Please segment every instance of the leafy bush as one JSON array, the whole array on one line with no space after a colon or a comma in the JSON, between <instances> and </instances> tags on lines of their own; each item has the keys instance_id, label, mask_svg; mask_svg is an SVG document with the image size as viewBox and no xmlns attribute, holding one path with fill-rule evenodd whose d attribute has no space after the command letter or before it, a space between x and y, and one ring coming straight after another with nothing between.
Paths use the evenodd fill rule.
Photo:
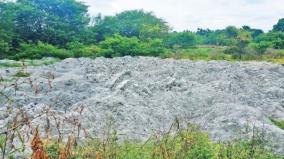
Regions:
<instances>
[{"instance_id":1,"label":"leafy bush","mask_svg":"<svg viewBox=\"0 0 284 159\"><path fill-rule=\"evenodd\" d=\"M101 51L101 55L107 57L114 57L119 56L132 55L132 56L141 54L142 50L140 50L139 39L135 37L131 37L131 38L121 36L116 34L112 37L109 37L107 38L99 44L100 48L102 49Z\"/></svg>"},{"instance_id":2,"label":"leafy bush","mask_svg":"<svg viewBox=\"0 0 284 159\"><path fill-rule=\"evenodd\" d=\"M70 57L73 57L73 54L68 52L64 49L60 49L50 44L43 43L41 42L36 43L38 44L33 44L23 43L21 44L19 49L19 53L12 57L12 58L17 60L22 59L40 59L44 57L53 57L62 59Z\"/></svg>"},{"instance_id":3,"label":"leafy bush","mask_svg":"<svg viewBox=\"0 0 284 159\"><path fill-rule=\"evenodd\" d=\"M116 35L107 38L103 41L99 43L99 47L101 48L99 55L107 57L114 57L130 55L131 56L158 56L159 54L164 52L162 41L158 39L144 41L140 41L137 37L124 37L120 35L116 34Z\"/></svg>"},{"instance_id":4,"label":"leafy bush","mask_svg":"<svg viewBox=\"0 0 284 159\"><path fill-rule=\"evenodd\" d=\"M194 33L187 31L185 32L178 32L170 33L166 39L165 38L165 42L167 46L172 48L176 45L180 46L182 48L186 48L191 47L196 45L198 41L197 42L197 37Z\"/></svg>"},{"instance_id":5,"label":"leafy bush","mask_svg":"<svg viewBox=\"0 0 284 159\"><path fill-rule=\"evenodd\" d=\"M253 48L249 47L245 47L243 50L243 54L241 56L241 60L247 61L250 60L256 60L261 59L260 53L259 55L258 52Z\"/></svg>"},{"instance_id":6,"label":"leafy bush","mask_svg":"<svg viewBox=\"0 0 284 159\"><path fill-rule=\"evenodd\" d=\"M224 52L225 54L229 54L232 55L232 58L238 60L256 60L260 58L260 56L256 50L254 48L250 47L244 47L244 48L236 46L230 46L232 47L228 47Z\"/></svg>"},{"instance_id":7,"label":"leafy bush","mask_svg":"<svg viewBox=\"0 0 284 159\"><path fill-rule=\"evenodd\" d=\"M270 32L266 34L263 34L257 37L254 41L256 43L260 43L258 44L264 43L269 44L269 47L272 47L276 49L284 49L284 33L282 32Z\"/></svg>"},{"instance_id":8,"label":"leafy bush","mask_svg":"<svg viewBox=\"0 0 284 159\"><path fill-rule=\"evenodd\" d=\"M242 51L240 47L234 46L230 46L232 47L228 47L224 52L227 54L231 54L232 55L234 59L241 59Z\"/></svg>"},{"instance_id":9,"label":"leafy bush","mask_svg":"<svg viewBox=\"0 0 284 159\"><path fill-rule=\"evenodd\" d=\"M284 49L284 37L283 39L279 39L275 41L274 42L274 48L279 49Z\"/></svg>"},{"instance_id":10,"label":"leafy bush","mask_svg":"<svg viewBox=\"0 0 284 159\"><path fill-rule=\"evenodd\" d=\"M166 49L165 48L162 40L160 39L155 39L151 40L148 40L144 42L142 42L140 48L141 46L142 54L140 55L149 56L159 56L159 55L164 53Z\"/></svg>"},{"instance_id":11,"label":"leafy bush","mask_svg":"<svg viewBox=\"0 0 284 159\"><path fill-rule=\"evenodd\" d=\"M70 42L72 43L68 43L67 46L68 50L70 50L70 51L74 56L75 57L95 57L98 53L100 50L100 48L95 45L85 45L81 43L77 42Z\"/></svg>"},{"instance_id":12,"label":"leafy bush","mask_svg":"<svg viewBox=\"0 0 284 159\"><path fill-rule=\"evenodd\" d=\"M273 44L272 42L262 41L258 43L253 43L249 44L249 46L255 49L258 53L259 54L263 54L266 50L268 48L274 45Z\"/></svg>"}]
</instances>

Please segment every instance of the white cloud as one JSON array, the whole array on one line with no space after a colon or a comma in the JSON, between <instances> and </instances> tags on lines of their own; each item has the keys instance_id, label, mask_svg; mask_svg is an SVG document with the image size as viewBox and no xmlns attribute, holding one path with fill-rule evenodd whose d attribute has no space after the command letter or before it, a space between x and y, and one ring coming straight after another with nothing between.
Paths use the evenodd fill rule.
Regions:
<instances>
[{"instance_id":1,"label":"white cloud","mask_svg":"<svg viewBox=\"0 0 284 159\"><path fill-rule=\"evenodd\" d=\"M226 26L233 25L240 27L244 25L249 25L252 27L264 29L266 31L271 29L272 27L279 19L284 17L284 0L81 0L90 6L90 14L94 15L101 13L104 15L113 15L122 11L136 9L143 9L146 11L152 11L159 17L165 19L174 30L195 30L198 28L205 28L216 29L225 28Z\"/></svg>"}]
</instances>

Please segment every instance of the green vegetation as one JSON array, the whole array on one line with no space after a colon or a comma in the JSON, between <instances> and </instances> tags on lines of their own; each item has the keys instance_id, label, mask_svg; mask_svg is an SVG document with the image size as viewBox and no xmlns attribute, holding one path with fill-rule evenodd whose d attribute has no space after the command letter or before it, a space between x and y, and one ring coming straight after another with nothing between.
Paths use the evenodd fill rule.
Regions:
<instances>
[{"instance_id":1,"label":"green vegetation","mask_svg":"<svg viewBox=\"0 0 284 159\"><path fill-rule=\"evenodd\" d=\"M70 53L63 49L60 49L50 44L45 44L41 42L40 42L36 44L30 44L22 43L19 48L20 52L14 55L13 58L14 59L18 60L23 59L40 59L44 57L54 57L62 59L66 58L71 57Z\"/></svg>"},{"instance_id":2,"label":"green vegetation","mask_svg":"<svg viewBox=\"0 0 284 159\"><path fill-rule=\"evenodd\" d=\"M23 65L20 63L10 62L6 61L8 62L2 62L1 60L0 65L0 67L20 67Z\"/></svg>"},{"instance_id":3,"label":"green vegetation","mask_svg":"<svg viewBox=\"0 0 284 159\"><path fill-rule=\"evenodd\" d=\"M76 145L74 141L69 140L65 147L62 143L52 142L48 143L45 150L51 159L56 159L63 154L62 151L68 152L64 154L69 154L68 158L85 159L91 159L95 158L108 159L133 159L137 158L146 159L175 159L179 158L194 159L257 159L281 159L281 157L274 154L264 147L264 141L260 139L262 137L255 134L250 141L243 141L239 140L231 142L214 143L207 134L194 127L191 127L185 130L179 130L174 134L168 133L161 137L159 135L155 135L147 140L148 141L142 143L130 141L119 142L115 131L107 135L105 139L93 139L87 142L83 145Z\"/></svg>"},{"instance_id":4,"label":"green vegetation","mask_svg":"<svg viewBox=\"0 0 284 159\"><path fill-rule=\"evenodd\" d=\"M124 37L120 35L114 35L113 37L109 37L105 40L99 43L101 50L99 53L99 55L107 57L113 57L130 55L133 56L160 56L158 55L164 52L163 44L161 40L157 39L151 39L146 41L142 41L135 37L127 38L129 37Z\"/></svg>"},{"instance_id":5,"label":"green vegetation","mask_svg":"<svg viewBox=\"0 0 284 159\"><path fill-rule=\"evenodd\" d=\"M127 55L134 56L157 56L165 58L174 58L206 60L262 60L280 63L284 63L283 51L284 47L284 19L280 19L270 32L264 33L261 29L257 29L246 26L239 28L233 26L229 26L224 29L212 30L199 28L197 32L188 31L176 32L171 30L171 27L163 19L156 17L153 13L140 10L135 10L125 11L112 16L103 16L99 14L95 17L88 16L88 6L78 1L72 0L51 0L47 1L35 0L17 0L15 1L0 1L0 59L8 58L17 60L26 59L40 59L44 57L53 57L61 59L72 57L96 57L100 56L111 57L123 56Z\"/></svg>"},{"instance_id":6,"label":"green vegetation","mask_svg":"<svg viewBox=\"0 0 284 159\"><path fill-rule=\"evenodd\" d=\"M153 15L153 13L149 12L145 12L142 10L133 10L131 11L126 11L118 14L114 16L109 16L103 17L100 15L95 18L95 22L93 28L96 34L97 34L96 39L97 41L101 41L105 39L106 37L115 35L116 34L120 34L121 36L130 37L136 37L143 40L160 38L161 39L168 34L170 28L166 23L165 21Z\"/></svg>"},{"instance_id":7,"label":"green vegetation","mask_svg":"<svg viewBox=\"0 0 284 159\"><path fill-rule=\"evenodd\" d=\"M171 52L169 52L163 56L166 58L184 59L199 60L207 60L205 61L212 60L233 60L232 56L224 53L223 54L224 48L219 47L213 48L208 48L204 47L206 48L196 48L180 49L176 49Z\"/></svg>"},{"instance_id":8,"label":"green vegetation","mask_svg":"<svg viewBox=\"0 0 284 159\"><path fill-rule=\"evenodd\" d=\"M277 119L271 118L270 119L275 125L279 127L279 128L284 130L284 120Z\"/></svg>"},{"instance_id":9,"label":"green vegetation","mask_svg":"<svg viewBox=\"0 0 284 159\"><path fill-rule=\"evenodd\" d=\"M12 76L16 77L29 77L30 75L28 72L24 71L20 70L22 71L19 71Z\"/></svg>"},{"instance_id":10,"label":"green vegetation","mask_svg":"<svg viewBox=\"0 0 284 159\"><path fill-rule=\"evenodd\" d=\"M3 67L17 67L32 66L36 66L47 65L55 63L60 61L60 59L56 58L43 58L41 59L26 59L21 61L5 60L0 60L0 68Z\"/></svg>"}]
</instances>

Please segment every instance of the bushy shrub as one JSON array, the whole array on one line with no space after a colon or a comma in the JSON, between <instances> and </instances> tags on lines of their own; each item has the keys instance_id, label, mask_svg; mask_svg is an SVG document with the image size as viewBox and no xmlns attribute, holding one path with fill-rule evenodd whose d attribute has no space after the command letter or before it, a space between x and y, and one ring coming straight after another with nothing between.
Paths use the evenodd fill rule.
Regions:
<instances>
[{"instance_id":1,"label":"bushy shrub","mask_svg":"<svg viewBox=\"0 0 284 159\"><path fill-rule=\"evenodd\" d=\"M266 50L268 48L274 45L273 44L272 42L262 41L258 43L253 43L249 44L249 46L255 49L258 53L259 54L263 54Z\"/></svg>"},{"instance_id":2,"label":"bushy shrub","mask_svg":"<svg viewBox=\"0 0 284 159\"><path fill-rule=\"evenodd\" d=\"M228 47L224 52L224 53L229 54L231 54L234 59L241 59L242 51L243 50L239 47L235 46L230 46L232 47Z\"/></svg>"},{"instance_id":3,"label":"bushy shrub","mask_svg":"<svg viewBox=\"0 0 284 159\"><path fill-rule=\"evenodd\" d=\"M242 60L256 60L260 58L260 54L258 54L258 53L254 48L250 47L244 47L244 48L237 46L230 46L232 47L228 47L224 52L225 54L229 54L233 56L232 57L233 59Z\"/></svg>"},{"instance_id":4,"label":"bushy shrub","mask_svg":"<svg viewBox=\"0 0 284 159\"><path fill-rule=\"evenodd\" d=\"M279 39L275 41L274 42L274 48L277 49L284 49L284 39Z\"/></svg>"},{"instance_id":5,"label":"bushy shrub","mask_svg":"<svg viewBox=\"0 0 284 159\"><path fill-rule=\"evenodd\" d=\"M284 49L284 33L282 32L268 32L267 34L263 34L259 36L254 40L256 42L254 43L259 43L259 44L263 43L270 44L269 47L272 47L276 49Z\"/></svg>"},{"instance_id":6,"label":"bushy shrub","mask_svg":"<svg viewBox=\"0 0 284 159\"><path fill-rule=\"evenodd\" d=\"M253 60L257 60L261 58L261 54L258 53L254 48L250 47L245 47L243 50L243 54L241 56L241 60L246 60L244 61Z\"/></svg>"},{"instance_id":7,"label":"bushy shrub","mask_svg":"<svg viewBox=\"0 0 284 159\"><path fill-rule=\"evenodd\" d=\"M162 40L160 39L150 39L152 40L148 40L144 42L142 42L142 43L140 47L141 47L143 53L140 55L149 56L159 56L159 55L164 53L166 49L165 48Z\"/></svg>"},{"instance_id":8,"label":"bushy shrub","mask_svg":"<svg viewBox=\"0 0 284 159\"><path fill-rule=\"evenodd\" d=\"M107 57L113 57L129 55L133 56L138 55L142 53L142 51L139 44L140 40L136 37L132 37L130 38L121 36L116 34L114 36L106 38L104 41L100 42L99 46L102 50L101 49L100 55Z\"/></svg>"},{"instance_id":9,"label":"bushy shrub","mask_svg":"<svg viewBox=\"0 0 284 159\"><path fill-rule=\"evenodd\" d=\"M101 48L99 55L107 57L114 57L130 55L131 56L158 56L159 54L164 52L164 49L162 41L158 39L143 41L140 40L136 37L125 37L116 34L116 35L107 38L103 41L99 43L99 47Z\"/></svg>"},{"instance_id":10,"label":"bushy shrub","mask_svg":"<svg viewBox=\"0 0 284 159\"><path fill-rule=\"evenodd\" d=\"M40 59L44 57L54 57L62 59L70 57L73 57L73 54L69 52L64 49L60 49L50 44L42 43L43 42L39 42L36 44L23 43L20 45L19 52L11 58L18 60L21 59Z\"/></svg>"},{"instance_id":11,"label":"bushy shrub","mask_svg":"<svg viewBox=\"0 0 284 159\"><path fill-rule=\"evenodd\" d=\"M98 46L94 45L85 45L79 42L70 42L72 43L68 43L67 46L68 50L75 56L73 57L93 57L98 56L96 55L100 52L100 48Z\"/></svg>"},{"instance_id":12,"label":"bushy shrub","mask_svg":"<svg viewBox=\"0 0 284 159\"><path fill-rule=\"evenodd\" d=\"M182 54L182 58L185 58L186 57L192 60L200 59L201 60L209 60L210 55L212 50L211 48L196 48L192 49L186 49L184 53Z\"/></svg>"}]
</instances>

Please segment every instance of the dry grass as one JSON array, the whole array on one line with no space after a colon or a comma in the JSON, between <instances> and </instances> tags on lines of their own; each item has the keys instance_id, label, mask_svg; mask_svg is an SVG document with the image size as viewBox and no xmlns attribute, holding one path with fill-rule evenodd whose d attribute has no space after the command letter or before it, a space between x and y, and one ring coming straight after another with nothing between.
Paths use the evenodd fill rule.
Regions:
<instances>
[{"instance_id":1,"label":"dry grass","mask_svg":"<svg viewBox=\"0 0 284 159\"><path fill-rule=\"evenodd\" d=\"M44 144L40 137L39 132L38 126L35 130L35 133L31 143L32 154L31 158L34 159L49 159L48 154L46 152L44 148Z\"/></svg>"}]
</instances>

